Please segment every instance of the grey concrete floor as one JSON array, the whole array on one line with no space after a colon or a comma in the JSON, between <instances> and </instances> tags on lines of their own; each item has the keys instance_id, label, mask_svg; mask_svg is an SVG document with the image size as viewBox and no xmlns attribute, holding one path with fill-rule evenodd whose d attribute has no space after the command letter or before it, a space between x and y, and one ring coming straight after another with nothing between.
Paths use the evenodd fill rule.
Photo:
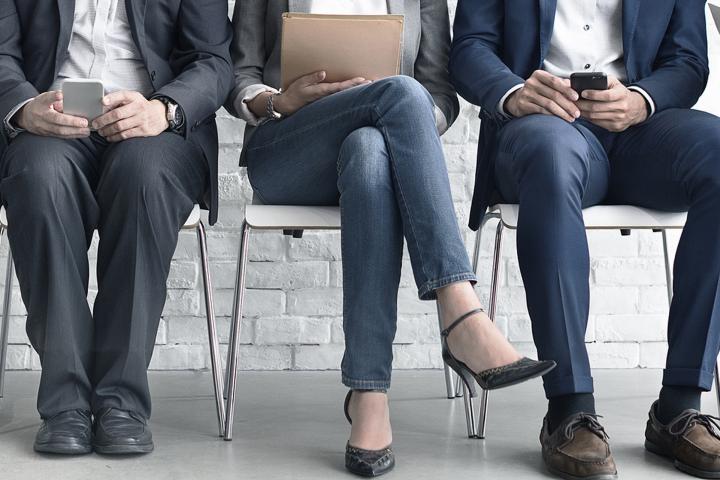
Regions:
<instances>
[{"instance_id":1,"label":"grey concrete floor","mask_svg":"<svg viewBox=\"0 0 720 480\"><path fill-rule=\"evenodd\" d=\"M241 373L234 442L225 442L218 438L209 373L151 373L154 407L152 425L157 451L147 456L118 459L94 455L70 458L35 455L31 442L40 423L34 408L38 373L8 372L5 398L0 401L0 479L156 479L310 479L353 478L343 470L343 453L348 431L341 406L345 391L336 372L313 372ZM545 404L539 380L492 394L487 440L466 439L462 400L445 400L443 379L441 371L403 371L395 373L391 399L397 467L387 480L464 478L521 480L550 477L544 473L537 438ZM661 373L656 370L607 370L595 372L598 406L608 430L622 479L662 479L684 478L667 463L645 452L642 447L645 415L658 390ZM716 413L712 395L705 395L704 404L708 413Z\"/></svg>"}]
</instances>

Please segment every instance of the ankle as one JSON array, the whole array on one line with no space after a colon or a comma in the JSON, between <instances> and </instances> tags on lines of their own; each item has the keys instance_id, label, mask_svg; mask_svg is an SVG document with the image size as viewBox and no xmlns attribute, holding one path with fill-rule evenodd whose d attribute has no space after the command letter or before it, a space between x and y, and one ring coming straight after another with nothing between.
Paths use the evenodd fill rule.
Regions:
<instances>
[{"instance_id":1,"label":"ankle","mask_svg":"<svg viewBox=\"0 0 720 480\"><path fill-rule=\"evenodd\" d=\"M460 316L470 311L481 307L480 302L472 286L469 282L459 282L451 284L436 291L441 322L444 328L448 327Z\"/></svg>"},{"instance_id":2,"label":"ankle","mask_svg":"<svg viewBox=\"0 0 720 480\"><path fill-rule=\"evenodd\" d=\"M679 416L683 411L691 409L700 411L701 397L702 390L697 387L675 386L663 386L660 393L656 414L658 421L665 425L669 424L672 420Z\"/></svg>"},{"instance_id":3,"label":"ankle","mask_svg":"<svg viewBox=\"0 0 720 480\"><path fill-rule=\"evenodd\" d=\"M581 413L596 414L594 395L591 393L573 393L549 398L547 418L550 433L554 432L563 421L569 417Z\"/></svg>"}]
</instances>

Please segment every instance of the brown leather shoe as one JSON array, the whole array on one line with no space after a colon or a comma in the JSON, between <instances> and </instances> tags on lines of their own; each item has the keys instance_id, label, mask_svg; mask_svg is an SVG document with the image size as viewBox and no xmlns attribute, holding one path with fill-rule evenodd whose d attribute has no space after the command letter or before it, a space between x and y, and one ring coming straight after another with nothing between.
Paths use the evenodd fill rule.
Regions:
<instances>
[{"instance_id":1,"label":"brown leather shoe","mask_svg":"<svg viewBox=\"0 0 720 480\"><path fill-rule=\"evenodd\" d=\"M550 435L546 418L540 436L543 459L549 471L566 480L613 480L617 478L617 469L610 450L607 434L595 415L580 413L569 417Z\"/></svg>"},{"instance_id":2,"label":"brown leather shoe","mask_svg":"<svg viewBox=\"0 0 720 480\"><path fill-rule=\"evenodd\" d=\"M661 424L656 417L657 401L650 409L645 436L646 436L645 447L648 451L672 459L676 468L688 474L701 478L720 479L720 430L719 418L708 415L704 415L694 409L686 410L667 425Z\"/></svg>"}]
</instances>

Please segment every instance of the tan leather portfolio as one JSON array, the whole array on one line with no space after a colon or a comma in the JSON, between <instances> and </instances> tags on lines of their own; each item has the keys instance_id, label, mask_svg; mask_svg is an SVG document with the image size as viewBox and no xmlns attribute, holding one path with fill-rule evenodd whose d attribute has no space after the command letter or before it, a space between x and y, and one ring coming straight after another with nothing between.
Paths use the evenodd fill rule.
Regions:
<instances>
[{"instance_id":1,"label":"tan leather portfolio","mask_svg":"<svg viewBox=\"0 0 720 480\"><path fill-rule=\"evenodd\" d=\"M403 15L326 15L287 13L283 15L281 59L281 81L283 89L302 76L319 71L326 71L326 82L336 82L358 77L374 80L400 74L402 51L403 25Z\"/></svg>"}]
</instances>

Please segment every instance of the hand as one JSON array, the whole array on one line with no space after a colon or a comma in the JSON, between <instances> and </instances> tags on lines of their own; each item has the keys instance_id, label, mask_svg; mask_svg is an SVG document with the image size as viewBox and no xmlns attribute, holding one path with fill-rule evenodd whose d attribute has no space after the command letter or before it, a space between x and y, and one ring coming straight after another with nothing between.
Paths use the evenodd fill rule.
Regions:
<instances>
[{"instance_id":1,"label":"hand","mask_svg":"<svg viewBox=\"0 0 720 480\"><path fill-rule=\"evenodd\" d=\"M617 78L608 77L608 90L601 91L595 90L583 91L582 98L578 103L582 116L594 124L613 132L622 132L634 125L641 123L648 118L647 106L644 98L640 93L627 89Z\"/></svg>"},{"instance_id":2,"label":"hand","mask_svg":"<svg viewBox=\"0 0 720 480\"><path fill-rule=\"evenodd\" d=\"M119 91L106 95L102 101L107 112L93 121L92 126L97 129L99 134L111 143L138 137L154 137L169 129L165 104L158 100L147 100L141 93L129 91Z\"/></svg>"},{"instance_id":3,"label":"hand","mask_svg":"<svg viewBox=\"0 0 720 480\"><path fill-rule=\"evenodd\" d=\"M368 84L372 82L360 77L355 78L341 82L329 83L322 83L326 77L326 72L322 71L302 77L291 84L286 91L274 99L274 106L276 111L286 116L291 115L301 108L308 104L327 96L356 86Z\"/></svg>"},{"instance_id":4,"label":"hand","mask_svg":"<svg viewBox=\"0 0 720 480\"><path fill-rule=\"evenodd\" d=\"M88 121L84 118L63 114L63 97L61 91L52 91L39 95L25 105L12 119L21 128L36 135L70 139L75 138L84 138L90 135Z\"/></svg>"},{"instance_id":5,"label":"hand","mask_svg":"<svg viewBox=\"0 0 720 480\"><path fill-rule=\"evenodd\" d=\"M512 94L506 101L505 110L515 117L522 117L533 114L540 114L553 115L573 123L580 115L580 111L575 103L579 98L578 94L571 88L569 80L560 78L541 70L537 70L531 75L522 88Z\"/></svg>"}]
</instances>

